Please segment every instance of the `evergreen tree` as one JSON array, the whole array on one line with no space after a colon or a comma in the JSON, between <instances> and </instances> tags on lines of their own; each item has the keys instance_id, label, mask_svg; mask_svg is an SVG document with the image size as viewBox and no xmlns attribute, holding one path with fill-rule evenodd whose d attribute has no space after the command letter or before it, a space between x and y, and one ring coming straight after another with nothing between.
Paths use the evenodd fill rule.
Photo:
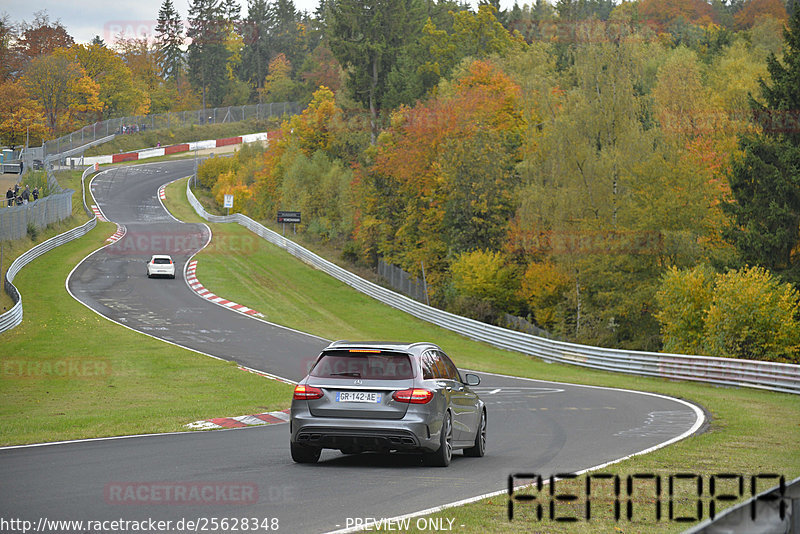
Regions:
<instances>
[{"instance_id":1,"label":"evergreen tree","mask_svg":"<svg viewBox=\"0 0 800 534\"><path fill-rule=\"evenodd\" d=\"M261 89L267 74L267 67L271 58L272 40L272 33L274 25L274 15L267 0L248 0L248 15L244 22L242 30L245 45L242 54L242 72L244 79L250 82L257 89Z\"/></svg>"},{"instance_id":2,"label":"evergreen tree","mask_svg":"<svg viewBox=\"0 0 800 534\"><path fill-rule=\"evenodd\" d=\"M221 103L225 93L227 73L226 66L229 53L225 45L229 24L225 19L222 7L218 0L192 0L189 9L189 27L186 35L192 41L188 48L188 64L190 79L201 89L203 109L209 104L215 106Z\"/></svg>"},{"instance_id":3,"label":"evergreen tree","mask_svg":"<svg viewBox=\"0 0 800 534\"><path fill-rule=\"evenodd\" d=\"M157 60L161 76L165 79L177 80L182 69L183 59L183 52L181 48L183 41L181 19L171 0L164 0L159 12L155 37L157 49Z\"/></svg>"},{"instance_id":4,"label":"evergreen tree","mask_svg":"<svg viewBox=\"0 0 800 534\"><path fill-rule=\"evenodd\" d=\"M775 54L771 53L767 59L767 69L770 75L771 85L760 79L761 91L766 101L764 105L752 99L751 104L756 114L756 119L761 125L766 134L773 137L786 139L796 146L800 144L800 10L796 10L790 20L788 28L784 29L784 52L783 63L776 58Z\"/></svg>"},{"instance_id":5,"label":"evergreen tree","mask_svg":"<svg viewBox=\"0 0 800 534\"><path fill-rule=\"evenodd\" d=\"M378 119L388 88L387 79L404 47L418 40L423 24L424 8L419 0L337 0L333 6L329 30L330 46L334 55L343 67L349 67L348 86L354 98L369 109L371 125L371 143L375 143L378 132Z\"/></svg>"},{"instance_id":6,"label":"evergreen tree","mask_svg":"<svg viewBox=\"0 0 800 534\"><path fill-rule=\"evenodd\" d=\"M292 0L276 0L271 6L274 23L273 36L273 46L272 57L278 54L283 53L294 68L302 62L303 56L305 51L299 29L301 18Z\"/></svg>"},{"instance_id":7,"label":"evergreen tree","mask_svg":"<svg viewBox=\"0 0 800 534\"><path fill-rule=\"evenodd\" d=\"M794 283L800 283L800 165L800 69L800 11L795 11L784 34L784 55L782 63L772 54L768 59L768 70L772 84L761 81L765 104L750 99L756 120L762 127L762 135L743 135L738 143L745 155L733 161L728 177L734 201L723 205L724 210L733 218L725 233L727 239L734 244L745 262L758 264L778 273Z\"/></svg>"}]
</instances>

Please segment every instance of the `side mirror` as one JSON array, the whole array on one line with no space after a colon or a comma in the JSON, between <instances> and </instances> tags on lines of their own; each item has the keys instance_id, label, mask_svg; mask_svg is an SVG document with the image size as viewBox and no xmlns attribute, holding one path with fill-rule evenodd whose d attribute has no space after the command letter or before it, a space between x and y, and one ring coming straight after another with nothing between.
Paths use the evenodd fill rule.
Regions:
<instances>
[{"instance_id":1,"label":"side mirror","mask_svg":"<svg viewBox=\"0 0 800 534\"><path fill-rule=\"evenodd\" d=\"M467 373L465 376L466 381L466 385L471 386L475 386L479 385L481 381L479 376L472 374Z\"/></svg>"}]
</instances>

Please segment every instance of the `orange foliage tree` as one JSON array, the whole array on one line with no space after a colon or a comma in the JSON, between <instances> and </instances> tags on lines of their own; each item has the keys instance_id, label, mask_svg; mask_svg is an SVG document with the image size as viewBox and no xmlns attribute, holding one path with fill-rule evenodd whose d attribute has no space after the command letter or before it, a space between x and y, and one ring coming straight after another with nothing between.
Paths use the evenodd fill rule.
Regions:
<instances>
[{"instance_id":1,"label":"orange foliage tree","mask_svg":"<svg viewBox=\"0 0 800 534\"><path fill-rule=\"evenodd\" d=\"M642 0L638 9L640 20L663 27L680 18L686 22L705 26L712 22L716 22L711 4L703 0L671 0L667 2L663 0Z\"/></svg>"},{"instance_id":2,"label":"orange foliage tree","mask_svg":"<svg viewBox=\"0 0 800 534\"><path fill-rule=\"evenodd\" d=\"M372 250L415 273L421 271L423 261L432 283L436 284L447 267L448 257L475 249L496 250L500 248L513 208L511 192L515 178L514 165L518 160L527 125L521 110L520 87L490 61L474 61L450 84L441 86L437 96L412 108L401 108L393 114L391 127L380 136L374 155L374 163L362 180L361 211L363 215L356 229L356 237L363 250Z\"/></svg>"},{"instance_id":3,"label":"orange foliage tree","mask_svg":"<svg viewBox=\"0 0 800 534\"><path fill-rule=\"evenodd\" d=\"M788 18L786 10L781 0L747 0L741 10L734 15L737 29L749 29L755 24L758 18L765 16L771 16L778 20L785 22Z\"/></svg>"},{"instance_id":4,"label":"orange foliage tree","mask_svg":"<svg viewBox=\"0 0 800 534\"><path fill-rule=\"evenodd\" d=\"M19 82L6 81L0 85L0 142L6 145L21 145L29 141L30 146L41 144L42 137L47 130L41 105L36 101L30 98L24 86Z\"/></svg>"}]
</instances>

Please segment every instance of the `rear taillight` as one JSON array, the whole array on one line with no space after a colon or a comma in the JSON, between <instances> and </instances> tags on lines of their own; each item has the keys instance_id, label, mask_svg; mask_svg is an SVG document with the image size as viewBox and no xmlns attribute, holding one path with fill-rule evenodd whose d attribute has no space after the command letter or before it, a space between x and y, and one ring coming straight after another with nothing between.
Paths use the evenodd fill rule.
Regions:
<instances>
[{"instance_id":1,"label":"rear taillight","mask_svg":"<svg viewBox=\"0 0 800 534\"><path fill-rule=\"evenodd\" d=\"M429 390L420 388L410 388L403 390L397 391L391 396L395 401L414 404L425 404L432 400L433 396L433 392Z\"/></svg>"},{"instance_id":2,"label":"rear taillight","mask_svg":"<svg viewBox=\"0 0 800 534\"><path fill-rule=\"evenodd\" d=\"M293 400L309 400L318 399L323 397L323 391L320 389L315 387L304 385L297 385L294 391Z\"/></svg>"}]
</instances>

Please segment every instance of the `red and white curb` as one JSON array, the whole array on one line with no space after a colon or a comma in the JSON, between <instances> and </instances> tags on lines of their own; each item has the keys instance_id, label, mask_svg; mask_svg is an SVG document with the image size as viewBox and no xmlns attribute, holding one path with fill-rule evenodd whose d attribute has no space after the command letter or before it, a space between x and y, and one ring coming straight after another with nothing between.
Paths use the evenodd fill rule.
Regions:
<instances>
[{"instance_id":1,"label":"red and white curb","mask_svg":"<svg viewBox=\"0 0 800 534\"><path fill-rule=\"evenodd\" d=\"M92 205L91 208L98 220L102 222L108 222L108 221L104 216L102 212L98 206L96 205Z\"/></svg>"},{"instance_id":2,"label":"red and white curb","mask_svg":"<svg viewBox=\"0 0 800 534\"><path fill-rule=\"evenodd\" d=\"M124 237L127 231L125 226L117 224L117 231L113 235L109 237L106 241L113 243L119 240Z\"/></svg>"},{"instance_id":3,"label":"red and white curb","mask_svg":"<svg viewBox=\"0 0 800 534\"><path fill-rule=\"evenodd\" d=\"M287 410L250 415L239 416L235 417L225 417L199 421L185 425L185 427L194 430L209 430L227 428L241 428L253 426L287 423L290 417L289 412L291 410Z\"/></svg>"},{"instance_id":4,"label":"red and white curb","mask_svg":"<svg viewBox=\"0 0 800 534\"><path fill-rule=\"evenodd\" d=\"M158 195L161 200L166 200L166 195L165 191L166 185L167 184L160 186L158 190Z\"/></svg>"},{"instance_id":5,"label":"red and white curb","mask_svg":"<svg viewBox=\"0 0 800 534\"><path fill-rule=\"evenodd\" d=\"M196 270L197 260L192 260L187 266L185 275L187 282L192 290L205 299L223 306L240 313L252 316L260 317L264 317L264 315L256 311L218 296L206 289L196 278Z\"/></svg>"}]
</instances>

